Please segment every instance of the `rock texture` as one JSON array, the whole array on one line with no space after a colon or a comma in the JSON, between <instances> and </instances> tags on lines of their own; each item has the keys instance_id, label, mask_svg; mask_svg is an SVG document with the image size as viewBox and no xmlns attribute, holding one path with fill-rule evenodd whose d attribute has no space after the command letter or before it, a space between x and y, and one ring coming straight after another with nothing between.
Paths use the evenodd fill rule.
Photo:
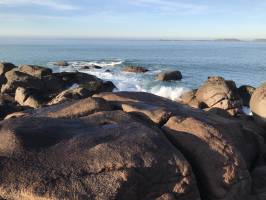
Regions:
<instances>
[{"instance_id":1,"label":"rock texture","mask_svg":"<svg viewBox=\"0 0 266 200\"><path fill-rule=\"evenodd\" d=\"M201 104L205 104L205 107L212 108L220 108L226 110L228 110L230 114L235 115L240 111L241 107L241 103L237 90L235 83L232 81L227 81L221 77L209 77L207 81L198 89L196 94L196 98Z\"/></svg>"},{"instance_id":2,"label":"rock texture","mask_svg":"<svg viewBox=\"0 0 266 200\"><path fill-rule=\"evenodd\" d=\"M157 75L156 78L157 80L162 81L173 81L180 80L182 79L182 75L180 71L171 71L169 72L163 72Z\"/></svg>"},{"instance_id":3,"label":"rock texture","mask_svg":"<svg viewBox=\"0 0 266 200\"><path fill-rule=\"evenodd\" d=\"M8 120L1 123L0 138L7 142L0 145L1 163L5 163L0 170L0 176L5 177L0 179L0 197L7 199L130 199L163 199L168 198L186 200L200 200L195 180L189 164L178 150L173 147L160 130L153 129L143 125L121 111L97 113L77 120L69 119L35 118L28 117Z\"/></svg>"},{"instance_id":4,"label":"rock texture","mask_svg":"<svg viewBox=\"0 0 266 200\"><path fill-rule=\"evenodd\" d=\"M260 125L265 128L266 128L266 83L264 83L264 84L255 90L251 98L250 103L250 107L255 119L259 125Z\"/></svg>"},{"instance_id":5,"label":"rock texture","mask_svg":"<svg viewBox=\"0 0 266 200\"><path fill-rule=\"evenodd\" d=\"M237 90L242 102L242 105L248 107L249 107L250 103L250 101L251 97L255 90L255 88L251 86L245 85L242 86L237 89Z\"/></svg>"}]
</instances>

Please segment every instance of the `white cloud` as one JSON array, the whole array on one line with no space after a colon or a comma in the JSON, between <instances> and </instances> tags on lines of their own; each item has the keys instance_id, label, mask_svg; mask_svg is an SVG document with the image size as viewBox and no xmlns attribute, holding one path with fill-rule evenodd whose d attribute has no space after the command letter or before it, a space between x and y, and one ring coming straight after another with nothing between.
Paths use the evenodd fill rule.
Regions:
<instances>
[{"instance_id":1,"label":"white cloud","mask_svg":"<svg viewBox=\"0 0 266 200\"><path fill-rule=\"evenodd\" d=\"M150 8L159 10L165 13L188 14L196 14L201 13L207 10L208 8L208 6L204 5L188 3L183 2L179 0L133 0L135 1L130 1L130 3L136 5L146 7L150 7Z\"/></svg>"},{"instance_id":2,"label":"white cloud","mask_svg":"<svg viewBox=\"0 0 266 200\"><path fill-rule=\"evenodd\" d=\"M79 8L73 5L68 4L61 2L53 0L0 0L0 7L1 5L10 6L29 5L32 5L43 6L58 10L75 10Z\"/></svg>"}]
</instances>

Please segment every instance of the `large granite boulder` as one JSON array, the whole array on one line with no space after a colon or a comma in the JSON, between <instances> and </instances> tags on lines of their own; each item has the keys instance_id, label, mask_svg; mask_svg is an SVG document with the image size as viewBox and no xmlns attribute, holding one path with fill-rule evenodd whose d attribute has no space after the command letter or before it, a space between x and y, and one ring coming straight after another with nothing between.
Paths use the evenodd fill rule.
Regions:
<instances>
[{"instance_id":1,"label":"large granite boulder","mask_svg":"<svg viewBox=\"0 0 266 200\"><path fill-rule=\"evenodd\" d=\"M2 84L1 92L3 93L7 93L14 94L17 88L20 87L28 88L29 87L42 90L41 89L44 87L44 83L38 78L34 77L30 75L19 71L15 69L12 70L7 72L6 71L5 77L6 75L7 83L3 85Z\"/></svg>"},{"instance_id":2,"label":"large granite boulder","mask_svg":"<svg viewBox=\"0 0 266 200\"><path fill-rule=\"evenodd\" d=\"M121 108L126 112L133 113L145 117L163 129L169 139L185 156L189 161L196 176L201 193L201 196L205 199L215 200L220 199L228 199L241 200L248 196L251 192L251 181L249 171L260 155L261 156L263 139L260 135L262 133L237 120L222 117L215 114L193 109L161 97L145 93L123 92L118 93L104 93L93 96L102 98L110 102L114 107ZM156 117L160 118L159 121Z\"/></svg>"},{"instance_id":3,"label":"large granite boulder","mask_svg":"<svg viewBox=\"0 0 266 200\"><path fill-rule=\"evenodd\" d=\"M159 73L156 77L156 80L163 81L173 81L180 80L182 79L182 75L180 71L170 71L168 72L163 72Z\"/></svg>"},{"instance_id":4,"label":"large granite boulder","mask_svg":"<svg viewBox=\"0 0 266 200\"><path fill-rule=\"evenodd\" d=\"M265 128L266 128L266 83L264 83L264 84L255 90L251 98L250 103L250 107L254 117L258 124Z\"/></svg>"},{"instance_id":5,"label":"large granite boulder","mask_svg":"<svg viewBox=\"0 0 266 200\"><path fill-rule=\"evenodd\" d=\"M189 200L200 200L196 182L190 166L180 152L170 143L159 129L148 127L138 122L122 111L112 111L93 114L79 119L63 119L28 117L6 120L0 123L0 198L17 200L36 199L124 199L132 200L141 199L166 199Z\"/></svg>"},{"instance_id":6,"label":"large granite boulder","mask_svg":"<svg viewBox=\"0 0 266 200\"><path fill-rule=\"evenodd\" d=\"M139 73L144 73L148 71L150 71L146 69L146 68L138 66L128 66L126 67L125 67L121 70L124 72Z\"/></svg>"},{"instance_id":7,"label":"large granite boulder","mask_svg":"<svg viewBox=\"0 0 266 200\"><path fill-rule=\"evenodd\" d=\"M24 73L28 74L32 76L38 77L42 77L45 76L50 75L52 74L52 70L48 68L34 65L22 65L21 67L20 65L19 71L23 72Z\"/></svg>"},{"instance_id":8,"label":"large granite boulder","mask_svg":"<svg viewBox=\"0 0 266 200\"><path fill-rule=\"evenodd\" d=\"M221 77L209 77L207 81L197 90L196 97L198 101L206 105L206 107L213 108L219 108L230 111L235 110L236 110L236 112L229 112L237 115L237 111L242 109L241 108L241 102L237 92L236 84L232 81L227 81Z\"/></svg>"}]
</instances>

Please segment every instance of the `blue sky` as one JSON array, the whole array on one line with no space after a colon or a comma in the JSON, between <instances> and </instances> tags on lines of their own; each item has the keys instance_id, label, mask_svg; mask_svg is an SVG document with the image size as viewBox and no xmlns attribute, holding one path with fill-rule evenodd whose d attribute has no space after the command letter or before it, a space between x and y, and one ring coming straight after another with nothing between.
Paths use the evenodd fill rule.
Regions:
<instances>
[{"instance_id":1,"label":"blue sky","mask_svg":"<svg viewBox=\"0 0 266 200\"><path fill-rule=\"evenodd\" d=\"M4 0L0 0L0 36L43 37L96 38L117 38L186 39L236 38L246 39L257 38L266 38L266 0L93 0Z\"/></svg>"}]
</instances>

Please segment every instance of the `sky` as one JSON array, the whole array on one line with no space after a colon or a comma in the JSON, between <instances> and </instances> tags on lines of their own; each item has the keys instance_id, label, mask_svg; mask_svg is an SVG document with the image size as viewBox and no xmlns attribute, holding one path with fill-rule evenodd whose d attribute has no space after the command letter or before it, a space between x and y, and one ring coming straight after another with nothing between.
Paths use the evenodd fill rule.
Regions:
<instances>
[{"instance_id":1,"label":"sky","mask_svg":"<svg viewBox=\"0 0 266 200\"><path fill-rule=\"evenodd\" d=\"M266 0L71 0L0 0L0 37L49 37L76 38L120 38L164 39L207 39L230 38L248 39L259 38L266 38Z\"/></svg>"}]
</instances>

